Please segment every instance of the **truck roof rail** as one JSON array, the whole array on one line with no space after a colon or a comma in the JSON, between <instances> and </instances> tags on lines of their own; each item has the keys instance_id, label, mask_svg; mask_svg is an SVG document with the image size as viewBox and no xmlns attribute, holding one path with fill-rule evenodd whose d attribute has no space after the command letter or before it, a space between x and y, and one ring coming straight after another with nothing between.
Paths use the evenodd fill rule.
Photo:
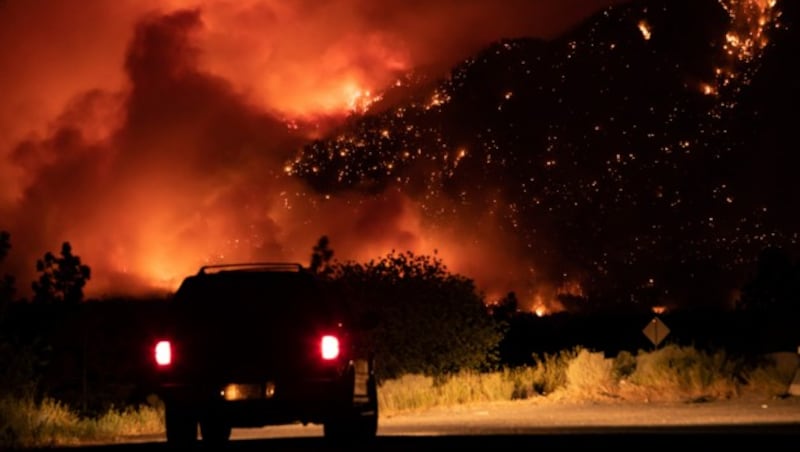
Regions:
<instances>
[{"instance_id":1,"label":"truck roof rail","mask_svg":"<svg viewBox=\"0 0 800 452\"><path fill-rule=\"evenodd\" d=\"M303 267L300 263L286 262L255 262L251 263L242 263L220 264L202 266L197 274L201 275L223 271L278 271L299 272L303 271Z\"/></svg>"}]
</instances>

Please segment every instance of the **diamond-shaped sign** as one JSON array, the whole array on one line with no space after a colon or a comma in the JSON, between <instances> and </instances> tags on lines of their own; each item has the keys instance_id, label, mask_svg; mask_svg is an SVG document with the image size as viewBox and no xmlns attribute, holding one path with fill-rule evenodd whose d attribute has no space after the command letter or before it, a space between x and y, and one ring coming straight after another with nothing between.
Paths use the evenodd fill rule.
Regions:
<instances>
[{"instance_id":1,"label":"diamond-shaped sign","mask_svg":"<svg viewBox=\"0 0 800 452\"><path fill-rule=\"evenodd\" d=\"M647 338L657 347L665 338L669 334L670 330L662 320L658 317L654 317L645 327L642 331Z\"/></svg>"}]
</instances>

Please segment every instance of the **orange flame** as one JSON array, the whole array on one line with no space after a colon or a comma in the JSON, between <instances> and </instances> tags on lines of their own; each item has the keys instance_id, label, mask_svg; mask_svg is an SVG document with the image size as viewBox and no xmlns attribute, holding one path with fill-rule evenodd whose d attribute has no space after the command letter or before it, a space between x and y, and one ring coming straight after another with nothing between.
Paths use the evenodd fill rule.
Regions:
<instances>
[{"instance_id":1,"label":"orange flame","mask_svg":"<svg viewBox=\"0 0 800 452\"><path fill-rule=\"evenodd\" d=\"M724 58L727 62L725 66L716 70L716 86L708 85L702 89L707 94L717 94L721 87L736 86L734 82L738 82L745 85L749 84L752 68L750 64L759 57L768 44L768 31L780 26L779 20L781 13L776 7L776 0L717 0L729 15L731 22L730 28L724 37L726 41L723 47ZM751 68L748 70L739 70L742 66Z\"/></svg>"},{"instance_id":2,"label":"orange flame","mask_svg":"<svg viewBox=\"0 0 800 452\"><path fill-rule=\"evenodd\" d=\"M504 242L490 216L480 219L483 226L451 224L434 229L421 223L420 206L391 188L372 199L358 194L319 195L294 177L285 155L307 137L298 133L307 118L318 122L371 109L399 74L412 68L432 65L442 71L488 43L510 36L554 36L609 0L584 1L580 6L543 6L538 2L518 2L527 14L486 1L455 8L448 2L374 2L369 0L280 2L276 0L144 0L132 2L84 1L78 10L66 2L2 2L0 18L0 67L9 68L0 78L5 98L0 108L0 212L12 234L14 268L33 273L30 263L67 239L93 272L86 294L129 293L142 288L173 289L181 278L207 263L258 259L307 261L312 246L321 235L330 235L338 259L371 259L393 249L429 253L436 249L452 271L475 277L480 287L507 288L524 276L507 272L507 265L523 266L517 247ZM444 92L430 101L434 109L450 100ZM16 273L20 282L33 280L31 274ZM470 153L463 149L454 158L454 165ZM125 60L132 55L151 57L140 61Z\"/></svg>"}]
</instances>

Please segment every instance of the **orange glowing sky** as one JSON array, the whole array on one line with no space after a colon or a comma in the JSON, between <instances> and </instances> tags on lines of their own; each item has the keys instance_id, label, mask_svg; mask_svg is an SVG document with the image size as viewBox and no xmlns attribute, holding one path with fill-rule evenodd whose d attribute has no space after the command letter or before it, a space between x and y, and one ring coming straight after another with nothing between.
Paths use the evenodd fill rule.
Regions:
<instances>
[{"instance_id":1,"label":"orange glowing sky","mask_svg":"<svg viewBox=\"0 0 800 452\"><path fill-rule=\"evenodd\" d=\"M434 229L422 221L413 201L395 189L370 198L355 194L327 198L283 173L284 160L307 138L287 128L287 121L342 117L413 69L442 74L455 63L496 39L523 36L552 37L612 0L500 0L491 2L464 0L232 1L83 0L79 3L66 0L0 0L0 85L5 100L0 104L0 230L9 230L13 245L4 269L17 276L19 295L26 296L34 276L35 260L67 240L94 272L86 292L90 296L174 288L181 278L204 263L255 259L307 261L317 237L328 234L338 259L370 259L396 249L439 254L450 267L498 289L513 276L499 263L522 261L513 246L479 229L491 229L490 221L466 221L470 225L480 224L466 243L451 238L466 225L441 225Z\"/></svg>"}]
</instances>

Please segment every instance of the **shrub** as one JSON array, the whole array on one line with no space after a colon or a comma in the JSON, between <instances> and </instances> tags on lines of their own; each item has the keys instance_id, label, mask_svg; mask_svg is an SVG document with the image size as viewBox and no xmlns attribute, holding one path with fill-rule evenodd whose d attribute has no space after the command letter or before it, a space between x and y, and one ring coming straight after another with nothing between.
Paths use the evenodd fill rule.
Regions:
<instances>
[{"instance_id":1,"label":"shrub","mask_svg":"<svg viewBox=\"0 0 800 452\"><path fill-rule=\"evenodd\" d=\"M331 268L331 276L350 304L349 308L356 318L374 320L375 325L360 338L377 357L376 372L380 380L398 377L407 373L444 377L465 370L477 370L491 368L496 362L496 349L501 337L500 329L488 312L483 295L477 291L471 279L450 272L439 258L392 252L381 259L364 264L352 262L334 264Z\"/></svg>"},{"instance_id":2,"label":"shrub","mask_svg":"<svg viewBox=\"0 0 800 452\"><path fill-rule=\"evenodd\" d=\"M590 399L600 396L606 397L615 393L617 382L614 373L614 360L605 358L603 352L597 353L591 352L582 348L568 364L566 370L566 387L570 393Z\"/></svg>"},{"instance_id":3,"label":"shrub","mask_svg":"<svg viewBox=\"0 0 800 452\"><path fill-rule=\"evenodd\" d=\"M580 346L572 349L563 351L553 354L544 354L540 355L534 354L533 358L535 363L534 365L532 387L537 394L546 395L554 392L558 389L565 388L567 381L567 367L570 361L576 357L580 350Z\"/></svg>"},{"instance_id":4,"label":"shrub","mask_svg":"<svg viewBox=\"0 0 800 452\"><path fill-rule=\"evenodd\" d=\"M627 351L622 351L613 359L613 366L614 374L617 380L622 380L627 378L632 375L636 368L637 359L633 354Z\"/></svg>"},{"instance_id":5,"label":"shrub","mask_svg":"<svg viewBox=\"0 0 800 452\"><path fill-rule=\"evenodd\" d=\"M735 379L741 363L729 358L725 352L707 353L691 347L682 347L675 345L669 345L649 353L639 353L637 357L636 370L631 374L630 382L635 385L648 388L653 398L676 400L681 399L727 398L737 393L737 385Z\"/></svg>"},{"instance_id":6,"label":"shrub","mask_svg":"<svg viewBox=\"0 0 800 452\"><path fill-rule=\"evenodd\" d=\"M800 361L795 353L787 352L781 353L774 353L748 363L746 367L742 372L742 380L746 382L745 390L751 393L774 397L781 397L786 395L796 372L797 366Z\"/></svg>"}]
</instances>

